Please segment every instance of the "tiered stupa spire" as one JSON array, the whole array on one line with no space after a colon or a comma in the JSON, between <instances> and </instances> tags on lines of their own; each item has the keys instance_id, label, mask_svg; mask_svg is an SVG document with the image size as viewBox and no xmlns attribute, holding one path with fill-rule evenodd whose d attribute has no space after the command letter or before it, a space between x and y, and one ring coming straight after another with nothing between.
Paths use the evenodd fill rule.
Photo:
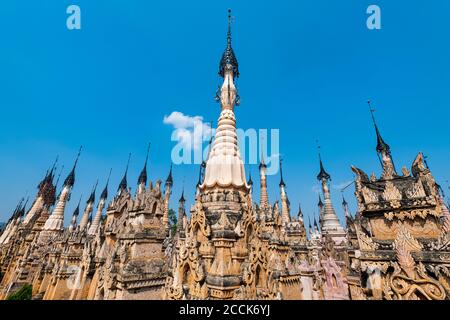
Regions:
<instances>
[{"instance_id":1,"label":"tiered stupa spire","mask_svg":"<svg viewBox=\"0 0 450 320\"><path fill-rule=\"evenodd\" d=\"M112 169L110 169L110 170L106 184L101 194L99 202L97 206L97 210L94 218L88 229L88 235L95 235L99 227L102 215L103 208L105 207L106 202L108 195L108 186L111 173Z\"/></svg>"},{"instance_id":2,"label":"tiered stupa spire","mask_svg":"<svg viewBox=\"0 0 450 320\"><path fill-rule=\"evenodd\" d=\"M71 191L75 182L75 170L81 153L82 147L80 147L79 151L72 169L64 181L62 190L55 208L51 216L47 220L42 230L49 231L62 231L64 228L64 213L67 202L70 198Z\"/></svg>"},{"instance_id":3,"label":"tiered stupa spire","mask_svg":"<svg viewBox=\"0 0 450 320\"><path fill-rule=\"evenodd\" d=\"M86 203L86 207L83 213L83 215L80 222L79 227L80 230L84 230L87 226L89 221L89 218L94 206L95 200L95 192L98 184L98 180L97 180Z\"/></svg>"},{"instance_id":4,"label":"tiered stupa spire","mask_svg":"<svg viewBox=\"0 0 450 320\"><path fill-rule=\"evenodd\" d=\"M22 223L26 225L29 223L36 214L38 212L44 207L48 208L55 203L56 186L57 185L53 183L55 174L56 167L58 160L58 155L51 169L47 171L45 176L38 185L38 192L36 197L31 207L25 217Z\"/></svg>"},{"instance_id":5,"label":"tiered stupa spire","mask_svg":"<svg viewBox=\"0 0 450 320\"><path fill-rule=\"evenodd\" d=\"M279 161L280 171L280 181L279 185L280 187L281 207L281 215L282 223L285 224L289 223L291 219L290 218L290 210L289 205L290 205L285 188L286 188L286 185L283 179L282 165L282 161L281 157Z\"/></svg>"},{"instance_id":6,"label":"tiered stupa spire","mask_svg":"<svg viewBox=\"0 0 450 320\"><path fill-rule=\"evenodd\" d=\"M80 210L79 209L81 201L81 195L80 198L76 208L75 209L72 215L72 218L69 226L69 230L70 232L74 231L77 227L77 220L79 213Z\"/></svg>"},{"instance_id":7,"label":"tiered stupa spire","mask_svg":"<svg viewBox=\"0 0 450 320\"><path fill-rule=\"evenodd\" d=\"M171 164L168 176L165 182L164 201L164 210L162 220L164 226L168 233L169 231L170 226L169 219L169 211L170 209L169 204L172 186L173 186L173 177L172 172L173 168L173 164Z\"/></svg>"},{"instance_id":8,"label":"tiered stupa spire","mask_svg":"<svg viewBox=\"0 0 450 320\"><path fill-rule=\"evenodd\" d=\"M147 166L150 148L150 142L148 145L144 166L139 176L138 181L138 194L144 193L147 182Z\"/></svg>"},{"instance_id":9,"label":"tiered stupa spire","mask_svg":"<svg viewBox=\"0 0 450 320\"><path fill-rule=\"evenodd\" d=\"M345 232L343 228L340 223L332 204L330 193L329 184L331 177L326 171L324 167L320 153L320 146L319 149L319 153L320 171L316 178L321 182L323 196L324 198L323 206L321 210L321 232L324 234L330 234L334 240L339 240L336 242L341 242L343 237L345 237ZM321 201L319 198L319 204Z\"/></svg>"},{"instance_id":10,"label":"tiered stupa spire","mask_svg":"<svg viewBox=\"0 0 450 320\"><path fill-rule=\"evenodd\" d=\"M265 163L264 156L261 152L261 158L259 166L260 180L260 204L259 204L261 211L261 215L268 214L268 211L270 211L270 207L268 194L267 185L267 176L266 174L267 166ZM264 219L264 215L259 218Z\"/></svg>"},{"instance_id":11,"label":"tiered stupa spire","mask_svg":"<svg viewBox=\"0 0 450 320\"><path fill-rule=\"evenodd\" d=\"M242 188L248 191L249 187L247 186L244 166L238 146L236 128L236 121L234 113L234 107L236 102L237 92L234 82L235 78L239 75L237 60L231 45L231 15L229 10L228 24L227 45L220 62L219 69L219 74L224 80L220 92L221 111L215 136L209 156L206 162L205 175L202 183L199 188L203 190L217 187L226 188Z\"/></svg>"}]
</instances>

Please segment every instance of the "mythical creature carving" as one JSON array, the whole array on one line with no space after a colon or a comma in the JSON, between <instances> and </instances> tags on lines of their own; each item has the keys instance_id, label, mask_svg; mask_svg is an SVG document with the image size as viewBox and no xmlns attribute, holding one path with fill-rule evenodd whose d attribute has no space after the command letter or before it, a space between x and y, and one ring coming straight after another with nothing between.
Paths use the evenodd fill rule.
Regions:
<instances>
[{"instance_id":1,"label":"mythical creature carving","mask_svg":"<svg viewBox=\"0 0 450 320\"><path fill-rule=\"evenodd\" d=\"M373 240L363 232L359 230L357 230L358 239L359 241L359 245L361 250L366 250L373 251L378 249L378 244L373 242Z\"/></svg>"},{"instance_id":2,"label":"mythical creature carving","mask_svg":"<svg viewBox=\"0 0 450 320\"><path fill-rule=\"evenodd\" d=\"M416 300L420 299L437 300L442 300L446 298L446 292L443 286L436 280L430 277L422 263L416 263L411 253L422 249L422 246L404 227L399 229L394 245L398 262L391 262L391 266L395 269L392 273L387 275L384 287L383 286L384 297L389 300Z\"/></svg>"}]
</instances>

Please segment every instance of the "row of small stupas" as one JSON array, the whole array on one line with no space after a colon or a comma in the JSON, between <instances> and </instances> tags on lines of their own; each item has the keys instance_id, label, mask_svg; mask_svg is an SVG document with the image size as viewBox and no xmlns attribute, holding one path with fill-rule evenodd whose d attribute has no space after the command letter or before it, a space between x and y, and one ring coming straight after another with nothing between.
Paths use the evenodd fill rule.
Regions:
<instances>
[{"instance_id":1,"label":"row of small stupas","mask_svg":"<svg viewBox=\"0 0 450 320\"><path fill-rule=\"evenodd\" d=\"M23 201L18 205L0 237L0 298L5 298L25 284L31 284L33 299L344 299L450 299L450 214L437 185L420 152L410 170L404 168L398 173L392 159L390 148L383 140L374 119L378 154L383 171L378 179L374 174L369 178L362 170L352 167L355 174L355 192L358 208L353 218L344 199L346 226L341 225L331 201L329 183L330 177L320 158L318 179L321 183L322 195L319 199L320 216L307 230L301 209L293 218L280 163L280 202L270 203L267 188L266 166L263 156L259 167L260 200L256 202L252 197L254 185L250 177L247 181L237 141L234 107L240 101L234 81L239 75L238 62L231 45L230 15L229 17L227 45L220 62L219 74L224 80L215 97L221 107L216 133L207 158L201 165L194 203L187 214L185 207L184 191L179 199L178 218L175 232L169 220L169 203L173 181L171 169L162 191L161 181L147 184L147 159L139 177L137 190L133 196L127 182L127 169L113 199L107 205L108 181L96 203L96 187L94 187L79 220L80 202L74 212L69 227L64 227L65 208L74 185L77 160L56 198L55 165L50 169L38 186L38 192L29 211Z\"/></svg>"}]
</instances>

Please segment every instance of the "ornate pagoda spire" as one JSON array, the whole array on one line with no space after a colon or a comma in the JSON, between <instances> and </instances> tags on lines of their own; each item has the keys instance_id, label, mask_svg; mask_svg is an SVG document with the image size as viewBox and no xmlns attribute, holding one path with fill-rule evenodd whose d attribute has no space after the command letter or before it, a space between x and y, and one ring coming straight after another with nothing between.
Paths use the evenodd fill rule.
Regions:
<instances>
[{"instance_id":1,"label":"ornate pagoda spire","mask_svg":"<svg viewBox=\"0 0 450 320\"><path fill-rule=\"evenodd\" d=\"M173 184L173 175L172 177L173 164L171 164L168 176L166 179L165 184L166 186L170 185L171 187Z\"/></svg>"},{"instance_id":2,"label":"ornate pagoda spire","mask_svg":"<svg viewBox=\"0 0 450 320\"><path fill-rule=\"evenodd\" d=\"M282 160L280 157L279 161L280 171L280 185L279 183L280 188L281 208L281 215L282 223L285 224L289 223L291 219L290 220L290 215L289 200L285 189L286 187L285 183L283 179L282 166Z\"/></svg>"},{"instance_id":3,"label":"ornate pagoda spire","mask_svg":"<svg viewBox=\"0 0 450 320\"><path fill-rule=\"evenodd\" d=\"M62 190L55 208L50 216L47 220L42 230L49 231L63 231L64 227L64 213L67 202L70 198L71 191L75 182L75 170L81 153L82 147L80 147L75 161L71 171L64 181Z\"/></svg>"},{"instance_id":4,"label":"ornate pagoda spire","mask_svg":"<svg viewBox=\"0 0 450 320\"><path fill-rule=\"evenodd\" d=\"M173 184L172 170L173 164L171 164L168 176L165 183L164 202L164 209L162 221L165 228L168 233L170 228L169 219L169 210L170 210L169 206L171 191Z\"/></svg>"},{"instance_id":5,"label":"ornate pagoda spire","mask_svg":"<svg viewBox=\"0 0 450 320\"><path fill-rule=\"evenodd\" d=\"M320 229L315 216L314 214L314 224L312 229L310 225L310 240L313 245L319 245L322 237Z\"/></svg>"},{"instance_id":6,"label":"ornate pagoda spire","mask_svg":"<svg viewBox=\"0 0 450 320\"><path fill-rule=\"evenodd\" d=\"M323 205L322 199L320 193L318 195L318 200L319 216L319 221L321 224L322 220L322 218L324 203Z\"/></svg>"},{"instance_id":7,"label":"ornate pagoda spire","mask_svg":"<svg viewBox=\"0 0 450 320\"><path fill-rule=\"evenodd\" d=\"M342 205L344 212L346 221L346 225L347 233L350 229L350 228L354 221L353 222L353 218L350 213L348 204L343 195L342 196Z\"/></svg>"},{"instance_id":8,"label":"ornate pagoda spire","mask_svg":"<svg viewBox=\"0 0 450 320\"><path fill-rule=\"evenodd\" d=\"M251 172L249 172L249 178L247 182L247 185L250 187L254 186L253 185L253 181L251 176Z\"/></svg>"},{"instance_id":9,"label":"ornate pagoda spire","mask_svg":"<svg viewBox=\"0 0 450 320\"><path fill-rule=\"evenodd\" d=\"M183 188L181 196L179 200L180 203L185 203L184 192L184 188Z\"/></svg>"},{"instance_id":10,"label":"ornate pagoda spire","mask_svg":"<svg viewBox=\"0 0 450 320\"><path fill-rule=\"evenodd\" d=\"M95 200L95 193L98 183L98 178L95 184L92 189L91 193L88 199L87 200L85 209L79 225L79 230L84 230L87 226L91 212L92 212Z\"/></svg>"},{"instance_id":11,"label":"ornate pagoda spire","mask_svg":"<svg viewBox=\"0 0 450 320\"><path fill-rule=\"evenodd\" d=\"M70 222L69 230L70 232L74 231L77 227L77 220L79 213L79 209L81 201L82 196L81 195L77 206L74 211L72 215L71 224Z\"/></svg>"},{"instance_id":12,"label":"ornate pagoda spire","mask_svg":"<svg viewBox=\"0 0 450 320\"><path fill-rule=\"evenodd\" d=\"M303 213L301 208L301 204L299 203L298 213L297 216L299 221L303 222L304 220L304 218Z\"/></svg>"},{"instance_id":13,"label":"ornate pagoda spire","mask_svg":"<svg viewBox=\"0 0 450 320\"><path fill-rule=\"evenodd\" d=\"M108 187L109 181L111 174L112 169L110 169L110 170L106 184L101 194L99 202L97 206L97 210L94 218L88 229L88 235L92 236L96 234L98 230L100 223L102 215L102 212L105 206L108 195Z\"/></svg>"},{"instance_id":14,"label":"ornate pagoda spire","mask_svg":"<svg viewBox=\"0 0 450 320\"><path fill-rule=\"evenodd\" d=\"M12 214L3 232L0 232L0 244L4 244L8 243L10 238L14 235L17 229L20 222L21 217L23 216L25 212L25 208L28 201L28 198L24 205L24 198L21 198L21 199Z\"/></svg>"},{"instance_id":15,"label":"ornate pagoda spire","mask_svg":"<svg viewBox=\"0 0 450 320\"><path fill-rule=\"evenodd\" d=\"M314 215L314 229L315 231L319 231L318 224L316 220L316 218Z\"/></svg>"},{"instance_id":16,"label":"ornate pagoda spire","mask_svg":"<svg viewBox=\"0 0 450 320\"><path fill-rule=\"evenodd\" d=\"M45 207L49 208L55 203L56 197L56 186L53 182L58 159L58 155L51 169L47 171L45 176L38 185L38 191L35 199L31 207L25 217L22 223L26 225L29 223L38 211Z\"/></svg>"},{"instance_id":17,"label":"ornate pagoda spire","mask_svg":"<svg viewBox=\"0 0 450 320\"><path fill-rule=\"evenodd\" d=\"M216 188L238 188L246 190L248 193L249 188L246 183L245 170L238 146L235 115L233 110L236 103L237 91L233 80L238 76L238 67L237 60L231 46L231 14L229 10L228 23L228 27L227 46L220 62L219 73L224 79L220 92L221 111L216 132L214 141L208 158L206 164L204 180L199 187L202 190Z\"/></svg>"},{"instance_id":18,"label":"ornate pagoda spire","mask_svg":"<svg viewBox=\"0 0 450 320\"><path fill-rule=\"evenodd\" d=\"M265 163L264 156L262 152L261 155L261 160L259 165L260 181L260 206L261 212L262 214L267 213L270 209L268 193L267 188L267 179L266 172L267 166ZM263 219L263 217L260 218Z\"/></svg>"},{"instance_id":19,"label":"ornate pagoda spire","mask_svg":"<svg viewBox=\"0 0 450 320\"><path fill-rule=\"evenodd\" d=\"M120 183L117 190L119 194L119 195L123 193L122 192L126 191L127 187L128 187L127 182L127 174L129 166L130 159L131 157L131 153L129 153L129 155L125 171Z\"/></svg>"},{"instance_id":20,"label":"ornate pagoda spire","mask_svg":"<svg viewBox=\"0 0 450 320\"><path fill-rule=\"evenodd\" d=\"M351 219L351 213L350 215L348 204L343 195L342 198L342 204L344 212L346 217L350 217Z\"/></svg>"},{"instance_id":21,"label":"ornate pagoda spire","mask_svg":"<svg viewBox=\"0 0 450 320\"><path fill-rule=\"evenodd\" d=\"M227 71L227 70L231 69L231 72L232 70L234 76L239 77L238 62L231 44L231 11L229 8L228 13L228 24L227 41L227 45L225 50L220 61L219 70L219 75L224 78Z\"/></svg>"},{"instance_id":22,"label":"ornate pagoda spire","mask_svg":"<svg viewBox=\"0 0 450 320\"><path fill-rule=\"evenodd\" d=\"M335 242L339 244L342 240L341 237L345 236L345 232L339 221L332 204L330 195L329 182L331 179L330 175L325 171L320 153L320 147L318 147L319 151L320 171L316 178L321 182L322 187L322 191L324 198L323 208L321 210L321 229L322 233L326 234L330 234ZM321 200L319 197L319 207Z\"/></svg>"},{"instance_id":23,"label":"ornate pagoda spire","mask_svg":"<svg viewBox=\"0 0 450 320\"><path fill-rule=\"evenodd\" d=\"M75 180L75 169L78 162L79 157L81 153L82 147L83 146L80 146L78 154L72 169L69 174L66 178L64 182L63 187L65 187L67 186L71 188L73 187Z\"/></svg>"},{"instance_id":24,"label":"ornate pagoda spire","mask_svg":"<svg viewBox=\"0 0 450 320\"><path fill-rule=\"evenodd\" d=\"M184 190L184 186L182 192L180 199L179 200L178 214L177 227L177 231L178 233L183 232L184 234L183 226L183 222L185 218L186 215L185 210L185 205Z\"/></svg>"},{"instance_id":25,"label":"ornate pagoda spire","mask_svg":"<svg viewBox=\"0 0 450 320\"><path fill-rule=\"evenodd\" d=\"M20 217L21 215L21 211L25 210L24 209L24 203L25 199L22 197L21 199L14 210L12 215L9 220L10 221L14 220Z\"/></svg>"},{"instance_id":26,"label":"ornate pagoda spire","mask_svg":"<svg viewBox=\"0 0 450 320\"><path fill-rule=\"evenodd\" d=\"M375 130L377 139L377 143L376 150L379 157L380 162L383 168L382 179L392 179L397 175L394 164L392 159L390 147L383 139L378 128L374 115L375 110L371 106L371 102L372 101L368 100L369 109L371 113L372 120Z\"/></svg>"},{"instance_id":27,"label":"ornate pagoda spire","mask_svg":"<svg viewBox=\"0 0 450 320\"><path fill-rule=\"evenodd\" d=\"M146 159L144 165L144 166L139 176L138 181L138 194L144 193L146 185L147 181L147 167L149 152L150 148L150 144L149 142L146 155Z\"/></svg>"}]
</instances>

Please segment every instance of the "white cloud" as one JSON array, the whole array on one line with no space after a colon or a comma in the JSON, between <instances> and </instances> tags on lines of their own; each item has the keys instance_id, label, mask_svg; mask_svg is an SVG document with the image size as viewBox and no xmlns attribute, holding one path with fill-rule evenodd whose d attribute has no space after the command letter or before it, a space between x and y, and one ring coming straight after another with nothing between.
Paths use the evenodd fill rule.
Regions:
<instances>
[{"instance_id":1,"label":"white cloud","mask_svg":"<svg viewBox=\"0 0 450 320\"><path fill-rule=\"evenodd\" d=\"M176 130L174 130L172 138L177 141L187 150L196 150L201 149L202 145L204 141L208 141L211 137L212 131L211 127L209 123L203 123L203 116L192 116L186 115L178 111L174 111L169 115L164 116L163 123L171 126Z\"/></svg>"}]
</instances>

